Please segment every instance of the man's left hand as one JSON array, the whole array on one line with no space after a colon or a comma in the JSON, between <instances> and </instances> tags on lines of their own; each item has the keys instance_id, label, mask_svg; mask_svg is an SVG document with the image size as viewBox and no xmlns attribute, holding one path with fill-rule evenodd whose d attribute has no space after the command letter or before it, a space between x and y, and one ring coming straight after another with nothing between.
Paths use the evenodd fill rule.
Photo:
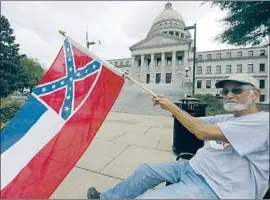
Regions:
<instances>
[{"instance_id":1,"label":"man's left hand","mask_svg":"<svg viewBox=\"0 0 270 200\"><path fill-rule=\"evenodd\" d=\"M171 108L175 106L174 103L170 102L172 101L168 99L168 98L161 95L156 96L158 97L154 97L152 98L153 104L154 106L159 105L160 105L160 107L166 110L170 110Z\"/></svg>"}]
</instances>

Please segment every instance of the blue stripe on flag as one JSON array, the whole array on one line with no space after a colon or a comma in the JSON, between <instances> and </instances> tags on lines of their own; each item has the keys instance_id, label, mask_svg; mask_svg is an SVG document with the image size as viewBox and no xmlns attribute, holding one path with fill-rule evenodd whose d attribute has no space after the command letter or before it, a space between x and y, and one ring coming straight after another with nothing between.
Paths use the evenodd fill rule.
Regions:
<instances>
[{"instance_id":1,"label":"blue stripe on flag","mask_svg":"<svg viewBox=\"0 0 270 200\"><path fill-rule=\"evenodd\" d=\"M31 95L20 110L17 113L4 129L1 134L1 154L11 147L13 145L23 137L33 125L34 125L47 109L43 104L38 101L35 97Z\"/></svg>"}]
</instances>

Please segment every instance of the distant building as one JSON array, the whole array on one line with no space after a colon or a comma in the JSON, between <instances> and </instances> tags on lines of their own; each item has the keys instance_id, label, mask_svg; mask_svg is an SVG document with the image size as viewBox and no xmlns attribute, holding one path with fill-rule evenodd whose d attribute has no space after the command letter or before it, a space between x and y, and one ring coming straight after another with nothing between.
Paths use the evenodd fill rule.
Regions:
<instances>
[{"instance_id":1,"label":"distant building","mask_svg":"<svg viewBox=\"0 0 270 200\"><path fill-rule=\"evenodd\" d=\"M184 30L185 24L183 17L176 11L172 8L172 4L168 2L165 6L165 9L155 19L145 39L142 40L130 47L132 57L128 58L108 60L110 63L124 71L128 70L130 75L142 83L163 84L170 84L177 83L184 87L190 85L192 80L192 67L193 63L192 40L189 31ZM269 83L268 74L269 64L268 58L269 52L265 45L260 47L248 48L228 49L198 52L196 53L195 90L195 94L204 94L208 93L216 95L220 92L214 86L216 82L233 74L238 73L251 73L260 83L260 87L262 91L260 101L264 101L268 99L268 91ZM188 77L186 77L185 68L189 68Z\"/></svg>"}]
</instances>

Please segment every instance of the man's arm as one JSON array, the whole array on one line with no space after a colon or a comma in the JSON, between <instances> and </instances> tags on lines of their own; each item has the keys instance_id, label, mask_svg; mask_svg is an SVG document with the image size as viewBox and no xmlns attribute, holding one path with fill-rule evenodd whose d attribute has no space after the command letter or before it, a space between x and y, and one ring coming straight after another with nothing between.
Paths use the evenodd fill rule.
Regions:
<instances>
[{"instance_id":1,"label":"man's arm","mask_svg":"<svg viewBox=\"0 0 270 200\"><path fill-rule=\"evenodd\" d=\"M173 105L169 107L169 111L173 113L173 114L179 122L193 134L199 139L204 140L217 140L225 142L228 142L218 125L208 125L204 123L201 119L197 118L196 118L192 116L186 112L182 110L175 105L173 103Z\"/></svg>"},{"instance_id":2,"label":"man's arm","mask_svg":"<svg viewBox=\"0 0 270 200\"><path fill-rule=\"evenodd\" d=\"M157 98L152 98L155 103L155 104L159 104L163 109L166 109L170 111L182 125L199 139L204 140L216 140L224 142L228 142L218 125L209 125L204 123L201 119L197 118L194 117L179 108L168 99L163 97L155 97Z\"/></svg>"}]
</instances>

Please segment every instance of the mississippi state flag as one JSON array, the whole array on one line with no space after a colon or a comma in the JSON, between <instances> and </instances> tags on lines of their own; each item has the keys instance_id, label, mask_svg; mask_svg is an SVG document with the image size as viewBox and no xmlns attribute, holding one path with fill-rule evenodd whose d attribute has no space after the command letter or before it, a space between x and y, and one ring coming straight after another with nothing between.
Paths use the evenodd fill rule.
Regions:
<instances>
[{"instance_id":1,"label":"mississippi state flag","mask_svg":"<svg viewBox=\"0 0 270 200\"><path fill-rule=\"evenodd\" d=\"M49 198L61 182L74 166L90 144L106 117L118 96L124 83L124 78L111 66L109 67L94 55L86 50L71 39L66 38L53 64L35 89L22 108L10 122L1 134L1 198Z\"/></svg>"}]
</instances>

